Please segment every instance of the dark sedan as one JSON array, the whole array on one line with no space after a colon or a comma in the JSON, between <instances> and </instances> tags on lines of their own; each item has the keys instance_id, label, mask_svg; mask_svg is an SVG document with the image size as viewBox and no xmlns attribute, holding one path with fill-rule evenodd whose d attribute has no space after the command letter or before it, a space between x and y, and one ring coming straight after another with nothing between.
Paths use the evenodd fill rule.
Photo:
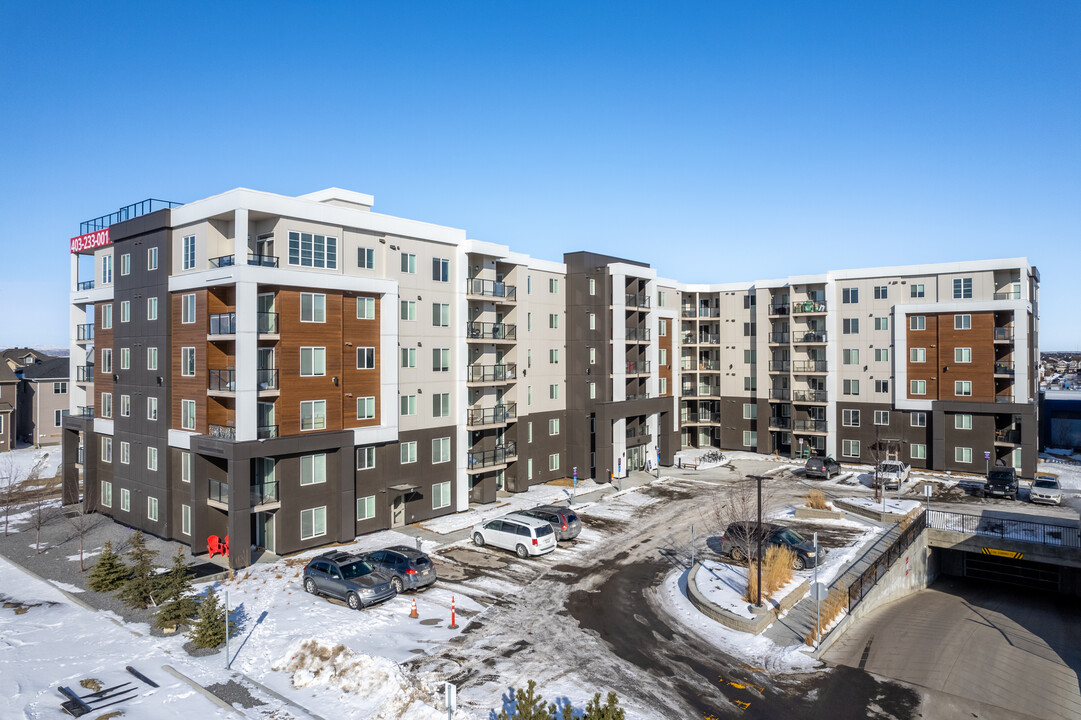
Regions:
<instances>
[{"instance_id":1,"label":"dark sedan","mask_svg":"<svg viewBox=\"0 0 1081 720\"><path fill-rule=\"evenodd\" d=\"M392 587L398 592L405 590L418 590L434 584L436 580L436 570L429 556L421 551L404 545L399 545L368 553L362 558L375 567L385 571L389 575Z\"/></svg>"},{"instance_id":2,"label":"dark sedan","mask_svg":"<svg viewBox=\"0 0 1081 720\"><path fill-rule=\"evenodd\" d=\"M541 505L528 510L519 511L520 514L546 521L550 523L556 535L557 541L564 541L576 538L581 533L581 523L578 516L569 508L553 505Z\"/></svg>"},{"instance_id":3,"label":"dark sedan","mask_svg":"<svg viewBox=\"0 0 1081 720\"><path fill-rule=\"evenodd\" d=\"M313 558L304 569L303 582L305 590L312 594L323 594L344 600L351 609L360 609L395 597L397 593L392 585L390 576L386 571L374 568L358 556L338 551L332 551Z\"/></svg>"},{"instance_id":4,"label":"dark sedan","mask_svg":"<svg viewBox=\"0 0 1081 720\"><path fill-rule=\"evenodd\" d=\"M762 523L762 543L764 547L771 545L785 547L794 552L793 569L800 570L816 566L824 558L825 552L820 546L817 552L812 542L793 530L776 524ZM721 538L721 553L730 556L735 562L742 562L749 557L754 558L757 552L757 538L755 532L757 523L753 521L731 523Z\"/></svg>"}]
</instances>

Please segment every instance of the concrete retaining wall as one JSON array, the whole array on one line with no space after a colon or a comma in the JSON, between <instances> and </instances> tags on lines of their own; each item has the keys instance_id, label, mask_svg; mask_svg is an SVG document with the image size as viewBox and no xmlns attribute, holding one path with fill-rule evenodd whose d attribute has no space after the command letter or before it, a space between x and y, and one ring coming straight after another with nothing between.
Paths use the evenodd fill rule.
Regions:
<instances>
[{"instance_id":1,"label":"concrete retaining wall","mask_svg":"<svg viewBox=\"0 0 1081 720\"><path fill-rule=\"evenodd\" d=\"M843 500L833 500L834 505L839 508L857 515L881 522L890 523L897 523L902 521L906 515L902 513L894 513L884 512L853 504L847 503ZM906 514L909 516L915 516L922 512L922 508L916 508Z\"/></svg>"},{"instance_id":2,"label":"concrete retaining wall","mask_svg":"<svg viewBox=\"0 0 1081 720\"><path fill-rule=\"evenodd\" d=\"M794 514L797 519L845 519L845 512L841 511L827 510L820 510L807 507L797 507Z\"/></svg>"},{"instance_id":3,"label":"concrete retaining wall","mask_svg":"<svg viewBox=\"0 0 1081 720\"><path fill-rule=\"evenodd\" d=\"M695 563L687 576L687 590L689 601L701 612L711 618L727 626L742 632L759 634L777 619L778 614L787 612L809 592L809 585L807 581L800 583L795 589L779 600L776 600L778 607L774 607L772 603L757 613L755 618L748 618L735 614L720 607L709 601L697 588L697 574L701 567L700 563Z\"/></svg>"}]
</instances>

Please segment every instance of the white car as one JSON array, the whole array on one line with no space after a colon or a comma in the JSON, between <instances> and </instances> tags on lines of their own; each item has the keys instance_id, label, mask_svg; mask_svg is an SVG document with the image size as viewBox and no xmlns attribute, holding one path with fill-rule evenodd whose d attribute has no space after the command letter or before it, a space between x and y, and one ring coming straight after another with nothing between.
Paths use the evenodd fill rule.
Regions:
<instances>
[{"instance_id":1,"label":"white car","mask_svg":"<svg viewBox=\"0 0 1081 720\"><path fill-rule=\"evenodd\" d=\"M1030 499L1033 503L1061 505L1062 501L1062 492L1061 487L1057 479L1047 476L1038 476L1033 482L1030 491Z\"/></svg>"},{"instance_id":2,"label":"white car","mask_svg":"<svg viewBox=\"0 0 1081 720\"><path fill-rule=\"evenodd\" d=\"M877 478L877 482L883 486L887 490L899 489L901 483L908 479L910 471L910 466L900 461L894 460L882 461L878 467Z\"/></svg>"},{"instance_id":3,"label":"white car","mask_svg":"<svg viewBox=\"0 0 1081 720\"><path fill-rule=\"evenodd\" d=\"M472 528L472 540L479 548L488 545L513 551L521 558L545 554L553 551L556 547L556 537L551 524L547 521L519 514L512 513L498 518L482 522Z\"/></svg>"}]
</instances>

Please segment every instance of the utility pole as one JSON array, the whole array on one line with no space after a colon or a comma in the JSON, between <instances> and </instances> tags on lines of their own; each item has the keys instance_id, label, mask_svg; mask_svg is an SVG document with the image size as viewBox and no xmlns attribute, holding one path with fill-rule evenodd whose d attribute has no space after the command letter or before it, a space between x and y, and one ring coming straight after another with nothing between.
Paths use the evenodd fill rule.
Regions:
<instances>
[{"instance_id":1,"label":"utility pole","mask_svg":"<svg viewBox=\"0 0 1081 720\"><path fill-rule=\"evenodd\" d=\"M757 513L758 517L756 534L757 538L757 597L756 606L761 607L761 586L762 579L761 574L762 552L762 477L756 474L755 478L757 482Z\"/></svg>"}]
</instances>

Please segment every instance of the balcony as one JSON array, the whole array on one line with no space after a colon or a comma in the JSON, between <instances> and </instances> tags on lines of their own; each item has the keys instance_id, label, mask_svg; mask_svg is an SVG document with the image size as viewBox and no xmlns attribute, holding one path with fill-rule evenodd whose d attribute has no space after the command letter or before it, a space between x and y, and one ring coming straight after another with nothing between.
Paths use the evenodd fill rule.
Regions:
<instances>
[{"instance_id":1,"label":"balcony","mask_svg":"<svg viewBox=\"0 0 1081 720\"><path fill-rule=\"evenodd\" d=\"M994 342L1011 342L1014 338L1014 329L1011 327L996 327L994 330Z\"/></svg>"},{"instance_id":2,"label":"balcony","mask_svg":"<svg viewBox=\"0 0 1081 720\"><path fill-rule=\"evenodd\" d=\"M791 335L787 332L774 332L769 334L768 338L768 342L774 344L788 344Z\"/></svg>"},{"instance_id":3,"label":"balcony","mask_svg":"<svg viewBox=\"0 0 1081 720\"><path fill-rule=\"evenodd\" d=\"M471 427L505 425L516 418L516 403L508 403L510 404L498 405L492 408L487 408L469 409L467 412L467 426Z\"/></svg>"},{"instance_id":4,"label":"balcony","mask_svg":"<svg viewBox=\"0 0 1081 720\"><path fill-rule=\"evenodd\" d=\"M828 425L827 420L796 420L793 424L793 432L799 432L826 433Z\"/></svg>"},{"instance_id":5,"label":"balcony","mask_svg":"<svg viewBox=\"0 0 1081 720\"><path fill-rule=\"evenodd\" d=\"M274 312L257 312L257 332L261 335L274 335L278 334L278 313Z\"/></svg>"},{"instance_id":6,"label":"balcony","mask_svg":"<svg viewBox=\"0 0 1081 720\"><path fill-rule=\"evenodd\" d=\"M809 300L804 301L796 301L791 303L791 310L792 314L799 314L826 313L826 305L825 301Z\"/></svg>"},{"instance_id":7,"label":"balcony","mask_svg":"<svg viewBox=\"0 0 1081 720\"><path fill-rule=\"evenodd\" d=\"M278 382L278 369L274 368L264 368L256 370L256 385L258 391L274 391L279 389Z\"/></svg>"},{"instance_id":8,"label":"balcony","mask_svg":"<svg viewBox=\"0 0 1081 720\"><path fill-rule=\"evenodd\" d=\"M257 426L257 439L272 439L278 437L278 426L276 425Z\"/></svg>"},{"instance_id":9,"label":"balcony","mask_svg":"<svg viewBox=\"0 0 1081 720\"><path fill-rule=\"evenodd\" d=\"M699 370L708 371L720 371L720 365L719 361L715 360L700 360L698 368Z\"/></svg>"},{"instance_id":10,"label":"balcony","mask_svg":"<svg viewBox=\"0 0 1081 720\"><path fill-rule=\"evenodd\" d=\"M646 294L625 294L625 303L628 308L639 308L648 309L650 306L650 297Z\"/></svg>"},{"instance_id":11,"label":"balcony","mask_svg":"<svg viewBox=\"0 0 1081 720\"><path fill-rule=\"evenodd\" d=\"M226 255L209 259L209 266L213 268L230 267L235 265L235 255Z\"/></svg>"},{"instance_id":12,"label":"balcony","mask_svg":"<svg viewBox=\"0 0 1081 720\"><path fill-rule=\"evenodd\" d=\"M792 340L793 343L827 343L827 333L823 331L809 331L803 332L797 331L793 333Z\"/></svg>"},{"instance_id":13,"label":"balcony","mask_svg":"<svg viewBox=\"0 0 1081 720\"><path fill-rule=\"evenodd\" d=\"M90 383L94 382L94 365L76 366L76 383Z\"/></svg>"},{"instance_id":14,"label":"balcony","mask_svg":"<svg viewBox=\"0 0 1081 720\"><path fill-rule=\"evenodd\" d=\"M790 401L791 397L791 390L787 388L771 388L769 391L769 399L777 401Z\"/></svg>"},{"instance_id":15,"label":"balcony","mask_svg":"<svg viewBox=\"0 0 1081 720\"><path fill-rule=\"evenodd\" d=\"M229 505L229 483L211 479L209 483L208 504L227 509Z\"/></svg>"},{"instance_id":16,"label":"balcony","mask_svg":"<svg viewBox=\"0 0 1081 720\"><path fill-rule=\"evenodd\" d=\"M790 368L790 361L771 361L769 364L769 372L788 372Z\"/></svg>"},{"instance_id":17,"label":"balcony","mask_svg":"<svg viewBox=\"0 0 1081 720\"><path fill-rule=\"evenodd\" d=\"M995 403L1014 403L1014 395L1011 393L1003 393L1001 394L996 394L995 399Z\"/></svg>"},{"instance_id":18,"label":"balcony","mask_svg":"<svg viewBox=\"0 0 1081 720\"><path fill-rule=\"evenodd\" d=\"M208 436L216 438L231 441L236 441L236 428L232 426L226 426L211 424L208 427Z\"/></svg>"},{"instance_id":19,"label":"balcony","mask_svg":"<svg viewBox=\"0 0 1081 720\"><path fill-rule=\"evenodd\" d=\"M233 369L209 369L208 374L208 390L212 392L220 392L235 393L236 387L236 371Z\"/></svg>"},{"instance_id":20,"label":"balcony","mask_svg":"<svg viewBox=\"0 0 1081 720\"><path fill-rule=\"evenodd\" d=\"M693 318L697 317L697 309L693 306L683 306L681 309L681 316L685 318Z\"/></svg>"},{"instance_id":21,"label":"balcony","mask_svg":"<svg viewBox=\"0 0 1081 720\"><path fill-rule=\"evenodd\" d=\"M69 413L73 417L90 418L94 417L94 406L77 406L74 412Z\"/></svg>"},{"instance_id":22,"label":"balcony","mask_svg":"<svg viewBox=\"0 0 1081 720\"><path fill-rule=\"evenodd\" d=\"M779 316L788 315L790 311L790 306L786 303L782 304L770 304L768 307L768 314L771 316Z\"/></svg>"},{"instance_id":23,"label":"balcony","mask_svg":"<svg viewBox=\"0 0 1081 720\"><path fill-rule=\"evenodd\" d=\"M498 300L505 300L511 302L516 301L516 286L497 281L475 278L467 279L466 292L467 297L474 298L494 298Z\"/></svg>"},{"instance_id":24,"label":"balcony","mask_svg":"<svg viewBox=\"0 0 1081 720\"><path fill-rule=\"evenodd\" d=\"M1003 429L995 431L995 444L1016 445L1021 444L1021 429Z\"/></svg>"},{"instance_id":25,"label":"balcony","mask_svg":"<svg viewBox=\"0 0 1081 720\"><path fill-rule=\"evenodd\" d=\"M637 427L630 427L626 428L625 435L627 439L632 439L642 437L646 437L651 434L649 426L645 425Z\"/></svg>"},{"instance_id":26,"label":"balcony","mask_svg":"<svg viewBox=\"0 0 1081 720\"><path fill-rule=\"evenodd\" d=\"M90 280L88 281L82 281L77 283L76 288L77 291L83 291L90 290L94 289L95 285L95 280Z\"/></svg>"},{"instance_id":27,"label":"balcony","mask_svg":"<svg viewBox=\"0 0 1081 720\"><path fill-rule=\"evenodd\" d=\"M994 361L994 375L1012 376L1015 374L1014 363L1013 361Z\"/></svg>"},{"instance_id":28,"label":"balcony","mask_svg":"<svg viewBox=\"0 0 1081 720\"><path fill-rule=\"evenodd\" d=\"M827 372L827 361L823 360L802 360L800 361L793 361L792 366L793 373L823 373Z\"/></svg>"},{"instance_id":29,"label":"balcony","mask_svg":"<svg viewBox=\"0 0 1081 720\"><path fill-rule=\"evenodd\" d=\"M640 393L627 393L624 400L629 401L644 399L648 399L654 396L647 392L642 392Z\"/></svg>"},{"instance_id":30,"label":"balcony","mask_svg":"<svg viewBox=\"0 0 1081 720\"><path fill-rule=\"evenodd\" d=\"M648 328L642 328L626 327L626 342L649 342L650 338L650 332Z\"/></svg>"},{"instance_id":31,"label":"balcony","mask_svg":"<svg viewBox=\"0 0 1081 720\"><path fill-rule=\"evenodd\" d=\"M236 334L236 312L212 314L209 315L208 335L213 336L231 336Z\"/></svg>"},{"instance_id":32,"label":"balcony","mask_svg":"<svg viewBox=\"0 0 1081 720\"><path fill-rule=\"evenodd\" d=\"M485 468L493 468L494 466L505 465L517 459L516 445L513 441L503 446L499 446L492 450L477 452L470 452L467 457L467 473L483 472Z\"/></svg>"},{"instance_id":33,"label":"balcony","mask_svg":"<svg viewBox=\"0 0 1081 720\"><path fill-rule=\"evenodd\" d=\"M626 364L626 374L631 375L638 375L650 373L650 362L646 361L628 361Z\"/></svg>"},{"instance_id":34,"label":"balcony","mask_svg":"<svg viewBox=\"0 0 1081 720\"><path fill-rule=\"evenodd\" d=\"M681 371L695 371L697 367L693 359L685 359L681 359L680 366Z\"/></svg>"},{"instance_id":35,"label":"balcony","mask_svg":"<svg viewBox=\"0 0 1081 720\"><path fill-rule=\"evenodd\" d=\"M252 508L274 504L280 504L278 493L278 481L270 481L250 485L250 504Z\"/></svg>"},{"instance_id":36,"label":"balcony","mask_svg":"<svg viewBox=\"0 0 1081 720\"><path fill-rule=\"evenodd\" d=\"M279 267L279 259L277 256L254 254L249 254L247 261L248 266L271 267Z\"/></svg>"},{"instance_id":37,"label":"balcony","mask_svg":"<svg viewBox=\"0 0 1081 720\"><path fill-rule=\"evenodd\" d=\"M719 344L719 334L705 333L700 333L697 339L697 344L712 344L714 345Z\"/></svg>"},{"instance_id":38,"label":"balcony","mask_svg":"<svg viewBox=\"0 0 1081 720\"><path fill-rule=\"evenodd\" d=\"M769 428L781 430L786 430L791 428L791 418L785 417L771 416L769 419Z\"/></svg>"},{"instance_id":39,"label":"balcony","mask_svg":"<svg viewBox=\"0 0 1081 720\"><path fill-rule=\"evenodd\" d=\"M697 310L698 317L705 318L716 318L720 317L720 308L711 306L700 306Z\"/></svg>"},{"instance_id":40,"label":"balcony","mask_svg":"<svg viewBox=\"0 0 1081 720\"><path fill-rule=\"evenodd\" d=\"M76 342L84 342L93 341L94 337L94 324L80 324L76 326L77 334Z\"/></svg>"},{"instance_id":41,"label":"balcony","mask_svg":"<svg viewBox=\"0 0 1081 720\"><path fill-rule=\"evenodd\" d=\"M474 341L499 341L516 342L516 325L503 323L481 322L471 322L467 324L467 340Z\"/></svg>"},{"instance_id":42,"label":"balcony","mask_svg":"<svg viewBox=\"0 0 1081 720\"><path fill-rule=\"evenodd\" d=\"M467 383L478 384L500 384L510 382L516 380L516 364L498 364L496 365L470 365L467 369Z\"/></svg>"},{"instance_id":43,"label":"balcony","mask_svg":"<svg viewBox=\"0 0 1081 720\"><path fill-rule=\"evenodd\" d=\"M1018 300L1022 299L1021 290L1019 288L1003 292L998 292L994 293L994 300Z\"/></svg>"},{"instance_id":44,"label":"balcony","mask_svg":"<svg viewBox=\"0 0 1081 720\"><path fill-rule=\"evenodd\" d=\"M792 398L793 402L810 403L827 403L827 391L823 390L817 390L797 389L792 391Z\"/></svg>"}]
</instances>

